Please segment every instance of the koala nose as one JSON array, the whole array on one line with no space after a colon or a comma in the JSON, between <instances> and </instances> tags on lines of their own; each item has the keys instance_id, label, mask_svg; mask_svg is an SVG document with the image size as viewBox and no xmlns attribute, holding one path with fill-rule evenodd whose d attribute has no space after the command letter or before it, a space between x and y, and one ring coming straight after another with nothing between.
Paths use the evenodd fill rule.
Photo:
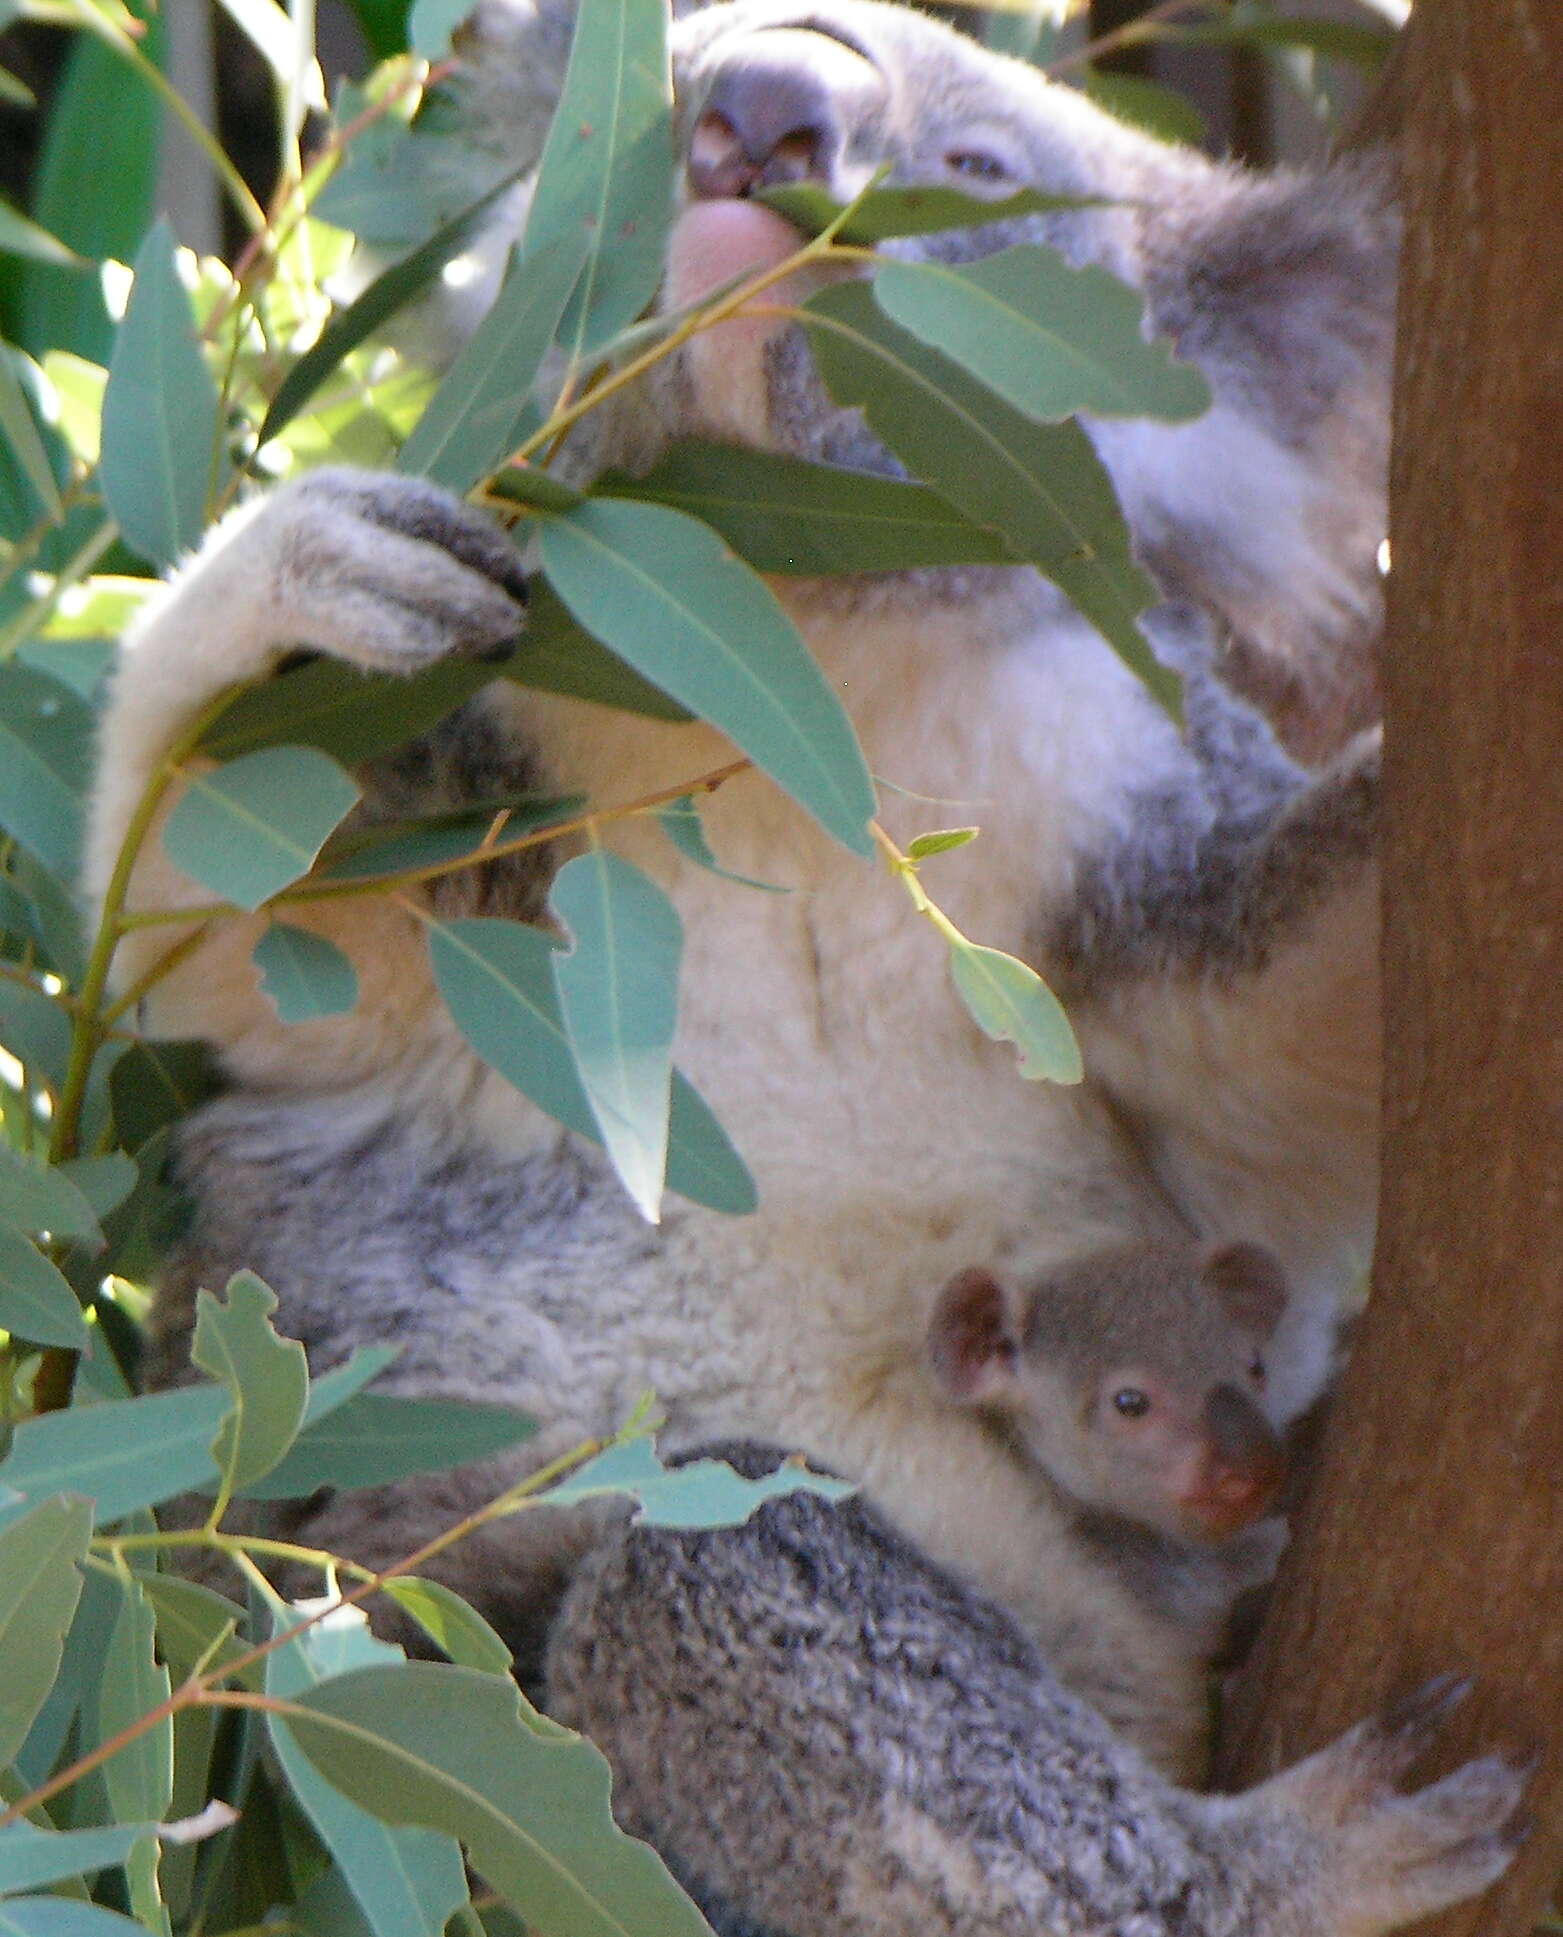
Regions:
<instances>
[{"instance_id":1,"label":"koala nose","mask_svg":"<svg viewBox=\"0 0 1563 1937\"><path fill-rule=\"evenodd\" d=\"M686 170L691 192L700 199L744 197L763 187L809 179L829 183L850 133L884 96L883 80L869 61L839 41L806 29L773 29L750 37L725 57L712 77L691 138Z\"/></svg>"},{"instance_id":2,"label":"koala nose","mask_svg":"<svg viewBox=\"0 0 1563 1937\"><path fill-rule=\"evenodd\" d=\"M1197 1475L1181 1497L1180 1505L1187 1524L1198 1537L1223 1538L1258 1520L1274 1499L1286 1475L1285 1455L1275 1431L1246 1394L1231 1385L1218 1385L1207 1397L1202 1420L1205 1444Z\"/></svg>"}]
</instances>

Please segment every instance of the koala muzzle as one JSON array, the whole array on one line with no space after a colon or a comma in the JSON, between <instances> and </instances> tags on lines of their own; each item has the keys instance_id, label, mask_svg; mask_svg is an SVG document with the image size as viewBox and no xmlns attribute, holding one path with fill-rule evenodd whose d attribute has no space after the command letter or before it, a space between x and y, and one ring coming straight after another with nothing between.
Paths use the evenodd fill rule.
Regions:
<instances>
[{"instance_id":1,"label":"koala muzzle","mask_svg":"<svg viewBox=\"0 0 1563 1937\"><path fill-rule=\"evenodd\" d=\"M830 186L851 132L879 107L886 93L883 78L869 60L841 42L813 30L784 28L761 31L740 41L716 66L690 141L686 172L692 194L701 199L743 198L761 188L808 180Z\"/></svg>"},{"instance_id":2,"label":"koala muzzle","mask_svg":"<svg viewBox=\"0 0 1563 1937\"><path fill-rule=\"evenodd\" d=\"M1249 1525L1262 1516L1274 1500L1286 1475L1286 1456L1275 1431L1250 1398L1232 1385L1219 1385L1208 1395L1202 1414L1207 1447L1195 1480L1178 1502L1190 1530L1207 1538L1222 1538Z\"/></svg>"}]
</instances>

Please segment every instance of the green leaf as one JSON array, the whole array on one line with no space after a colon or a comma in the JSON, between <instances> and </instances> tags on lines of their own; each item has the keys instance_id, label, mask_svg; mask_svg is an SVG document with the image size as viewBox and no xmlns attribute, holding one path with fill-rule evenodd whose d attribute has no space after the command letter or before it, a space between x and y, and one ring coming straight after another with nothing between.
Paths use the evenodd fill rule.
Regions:
<instances>
[{"instance_id":1,"label":"green leaf","mask_svg":"<svg viewBox=\"0 0 1563 1937\"><path fill-rule=\"evenodd\" d=\"M604 850L598 848L569 860L554 878L549 907L569 933L570 948L553 952L552 968L566 1036L603 1143L624 1186L648 1222L659 1222L667 1150L672 1062L683 933L677 912L662 890L631 864Z\"/></svg>"},{"instance_id":2,"label":"green leaf","mask_svg":"<svg viewBox=\"0 0 1563 1937\"><path fill-rule=\"evenodd\" d=\"M14 352L0 342L0 435L10 447L19 465L51 518L57 522L63 518L64 511L53 469L26 395L15 373ZM0 220L0 247L4 247L4 223ZM0 203L0 218L10 212Z\"/></svg>"},{"instance_id":3,"label":"green leaf","mask_svg":"<svg viewBox=\"0 0 1563 1937\"><path fill-rule=\"evenodd\" d=\"M1027 188L998 200L969 196L951 188L927 186L883 186L872 189L855 204L851 218L835 233L839 242L870 246L890 237L924 234L1012 221L1023 217L1097 205L1097 199L1048 194ZM822 232L846 207L815 184L791 183L761 190L756 197L810 236Z\"/></svg>"},{"instance_id":4,"label":"green leaf","mask_svg":"<svg viewBox=\"0 0 1563 1937\"><path fill-rule=\"evenodd\" d=\"M222 1387L201 1386L41 1415L17 1428L9 1455L0 1465L0 1482L35 1497L68 1488L96 1502L98 1522L107 1524L212 1480L211 1441L230 1404Z\"/></svg>"},{"instance_id":5,"label":"green leaf","mask_svg":"<svg viewBox=\"0 0 1563 1937\"><path fill-rule=\"evenodd\" d=\"M460 1838L481 1875L545 1937L623 1937L654 1930L659 1937L709 1937L707 1926L652 1850L619 1832L610 1815L608 1765L591 1744L553 1729L541 1734L525 1718L519 1691L469 1669L412 1663L356 1671L300 1696L288 1723L300 1745L326 1777L364 1807L390 1822L423 1824Z\"/></svg>"},{"instance_id":6,"label":"green leaf","mask_svg":"<svg viewBox=\"0 0 1563 1937\"><path fill-rule=\"evenodd\" d=\"M143 1042L132 1044L111 1070L109 1085L115 1128L122 1145L138 1151L161 1129L184 1118L216 1092L220 1082L207 1046L192 1042Z\"/></svg>"},{"instance_id":7,"label":"green leaf","mask_svg":"<svg viewBox=\"0 0 1563 1937\"><path fill-rule=\"evenodd\" d=\"M35 1236L43 1232L101 1245L102 1233L90 1203L66 1173L30 1159L0 1143L0 1223Z\"/></svg>"},{"instance_id":8,"label":"green leaf","mask_svg":"<svg viewBox=\"0 0 1563 1937\"><path fill-rule=\"evenodd\" d=\"M85 1731L87 1714L95 1714L109 1638L119 1610L118 1582L94 1569L84 1573L81 1595L64 1641L60 1664L49 1692L10 1768L26 1790L40 1786L57 1766L70 1731L79 1719ZM64 1820L90 1820L94 1812L82 1811ZM22 1499L19 1510L26 1511L28 1503ZM100 1804L94 1813L100 1819L103 1812Z\"/></svg>"},{"instance_id":9,"label":"green leaf","mask_svg":"<svg viewBox=\"0 0 1563 1937\"><path fill-rule=\"evenodd\" d=\"M789 1459L771 1473L754 1480L745 1479L724 1461L703 1458L669 1470L660 1463L650 1439L636 1436L605 1450L540 1497L551 1505L562 1505L606 1494L631 1494L639 1504L634 1519L646 1525L692 1529L742 1524L769 1498L803 1491L834 1502L856 1491L850 1483L811 1471L798 1459Z\"/></svg>"},{"instance_id":10,"label":"green leaf","mask_svg":"<svg viewBox=\"0 0 1563 1937\"><path fill-rule=\"evenodd\" d=\"M68 1160L58 1167L58 1172L84 1199L95 1216L102 1218L119 1208L127 1199L139 1181L139 1169L135 1161L122 1151L112 1151L101 1156Z\"/></svg>"},{"instance_id":11,"label":"green leaf","mask_svg":"<svg viewBox=\"0 0 1563 1937\"><path fill-rule=\"evenodd\" d=\"M69 1056L72 1020L60 1004L42 990L6 980L0 983L0 1043L27 1071L32 1082L57 1091L63 1083Z\"/></svg>"},{"instance_id":12,"label":"green leaf","mask_svg":"<svg viewBox=\"0 0 1563 1937\"><path fill-rule=\"evenodd\" d=\"M593 351L643 311L661 281L673 199L672 93L666 42L667 11L639 0L581 0L565 80L538 169L524 240L525 251L536 256L557 238L572 232L587 245L578 285L559 335L571 357Z\"/></svg>"},{"instance_id":13,"label":"green leaf","mask_svg":"<svg viewBox=\"0 0 1563 1937\"><path fill-rule=\"evenodd\" d=\"M166 568L198 543L204 529L208 487L223 482L216 464L217 394L196 338L190 303L175 266L173 233L166 220L158 221L138 250L130 299L116 336L104 398L99 472L106 501L127 542L149 561Z\"/></svg>"},{"instance_id":14,"label":"green leaf","mask_svg":"<svg viewBox=\"0 0 1563 1937\"><path fill-rule=\"evenodd\" d=\"M285 91L292 84L298 61L298 35L279 0L220 0L224 9L262 57L281 89ZM318 63L311 58L307 60L302 90L303 104L312 109L324 109L326 102Z\"/></svg>"},{"instance_id":15,"label":"green leaf","mask_svg":"<svg viewBox=\"0 0 1563 1937\"><path fill-rule=\"evenodd\" d=\"M411 129L391 115L366 126L353 138L344 157L310 209L314 218L354 232L363 243L385 249L408 249L422 243L485 196L516 179L507 159L461 135L431 133L420 127ZM339 124L358 110L344 102L338 113Z\"/></svg>"},{"instance_id":16,"label":"green leaf","mask_svg":"<svg viewBox=\"0 0 1563 1937\"><path fill-rule=\"evenodd\" d=\"M228 1280L225 1305L204 1288L198 1292L191 1361L224 1384L233 1403L211 1446L212 1458L222 1478L221 1499L261 1478L279 1463L295 1440L304 1418L309 1386L304 1347L296 1341L280 1339L269 1320L278 1303L275 1294L254 1274L240 1271Z\"/></svg>"},{"instance_id":17,"label":"green leaf","mask_svg":"<svg viewBox=\"0 0 1563 1937\"><path fill-rule=\"evenodd\" d=\"M40 262L73 268L84 267L83 259L44 228L4 202L0 200L0 252L27 257Z\"/></svg>"},{"instance_id":18,"label":"green leaf","mask_svg":"<svg viewBox=\"0 0 1563 1937\"><path fill-rule=\"evenodd\" d=\"M585 805L585 796L525 795L486 802L419 821L355 830L328 846L315 870L318 880L372 879L476 856L490 847L497 818L506 816L498 840L502 843L578 814Z\"/></svg>"},{"instance_id":19,"label":"green leaf","mask_svg":"<svg viewBox=\"0 0 1563 1937\"><path fill-rule=\"evenodd\" d=\"M482 918L429 923L430 960L436 983L458 1029L478 1055L547 1114L595 1143L599 1133L565 1036L551 965L558 943L540 931L519 923ZM755 1208L754 1182L717 1122L691 1086L675 1071L673 1078L666 1179L668 1187L713 1209L740 1216Z\"/></svg>"},{"instance_id":20,"label":"green leaf","mask_svg":"<svg viewBox=\"0 0 1563 1937\"><path fill-rule=\"evenodd\" d=\"M385 1582L383 1591L459 1666L497 1675L509 1675L513 1656L499 1635L468 1604L442 1583L414 1576L396 1576Z\"/></svg>"},{"instance_id":21,"label":"green leaf","mask_svg":"<svg viewBox=\"0 0 1563 1937\"><path fill-rule=\"evenodd\" d=\"M144 1925L88 1903L69 1901L56 1896L10 1899L0 1902L0 1937L137 1937L144 1932Z\"/></svg>"},{"instance_id":22,"label":"green leaf","mask_svg":"<svg viewBox=\"0 0 1563 1937\"><path fill-rule=\"evenodd\" d=\"M31 1890L124 1864L135 1841L156 1831L154 1822L66 1832L40 1828L23 1820L0 1828L0 1896Z\"/></svg>"},{"instance_id":23,"label":"green leaf","mask_svg":"<svg viewBox=\"0 0 1563 1937\"><path fill-rule=\"evenodd\" d=\"M685 795L657 810L658 823L677 850L695 864L721 878L739 885L772 893L791 892L787 888L741 875L721 867L709 847L695 798L691 795Z\"/></svg>"},{"instance_id":24,"label":"green leaf","mask_svg":"<svg viewBox=\"0 0 1563 1937\"><path fill-rule=\"evenodd\" d=\"M1106 472L1078 424L1040 425L884 317L862 283L837 285L810 300L803 313L820 371L835 402L863 408L871 430L910 468L974 520L1000 530L1017 555L1036 566L1059 586L1175 719L1179 716L1181 686L1175 674L1159 663L1138 624L1139 614L1161 597L1154 583L1132 560L1129 537Z\"/></svg>"},{"instance_id":25,"label":"green leaf","mask_svg":"<svg viewBox=\"0 0 1563 1937\"><path fill-rule=\"evenodd\" d=\"M0 666L0 829L24 844L53 875L66 882L74 880L78 865L84 790L92 759L92 717L78 696L56 679L13 661Z\"/></svg>"},{"instance_id":26,"label":"green leaf","mask_svg":"<svg viewBox=\"0 0 1563 1937\"><path fill-rule=\"evenodd\" d=\"M154 1615L136 1582L121 1582L122 1605L110 1638L100 1689L95 1746L112 1738L166 1700L170 1692L169 1672L153 1658ZM102 1766L101 1774L111 1812L118 1821L159 1820L166 1814L173 1789L173 1720L169 1716L134 1737ZM126 1871L131 1908L142 1925L167 1931L158 1880L159 1850L154 1836L140 1838L129 1856Z\"/></svg>"},{"instance_id":27,"label":"green leaf","mask_svg":"<svg viewBox=\"0 0 1563 1937\"><path fill-rule=\"evenodd\" d=\"M13 1761L49 1691L59 1667L63 1645L81 1590L80 1566L92 1528L91 1508L85 1499L60 1497L46 1500L0 1529L0 1768Z\"/></svg>"},{"instance_id":28,"label":"green leaf","mask_svg":"<svg viewBox=\"0 0 1563 1937\"><path fill-rule=\"evenodd\" d=\"M1014 1041L1020 1053L1020 1074L1027 1079L1072 1084L1082 1081L1083 1067L1078 1046L1062 1005L1035 972L1012 956L962 939L950 942L950 971L955 987L972 1018L990 1039Z\"/></svg>"},{"instance_id":29,"label":"green leaf","mask_svg":"<svg viewBox=\"0 0 1563 1937\"><path fill-rule=\"evenodd\" d=\"M653 500L694 515L715 529L756 571L776 574L829 577L851 572L894 571L953 564L1015 564L1015 554L996 532L975 524L928 486L754 450L688 440L673 444L652 470L636 480L615 472L599 480L598 490L614 497Z\"/></svg>"},{"instance_id":30,"label":"green leaf","mask_svg":"<svg viewBox=\"0 0 1563 1937\"><path fill-rule=\"evenodd\" d=\"M293 1793L334 1858L375 1937L439 1937L449 1916L468 1898L460 1852L455 1843L424 1828L394 1829L337 1791L296 1744L289 1726L276 1716L267 1717L272 1743ZM275 1698L297 1697L354 1669L402 1659L401 1651L371 1637L360 1612L347 1608L274 1651L265 1661L266 1694ZM295 1621L291 1610L277 1609L274 1619L278 1631Z\"/></svg>"},{"instance_id":31,"label":"green leaf","mask_svg":"<svg viewBox=\"0 0 1563 1937\"><path fill-rule=\"evenodd\" d=\"M90 1342L75 1291L57 1267L24 1236L0 1224L0 1327L29 1342L84 1351Z\"/></svg>"},{"instance_id":32,"label":"green leaf","mask_svg":"<svg viewBox=\"0 0 1563 1937\"><path fill-rule=\"evenodd\" d=\"M466 659L445 659L411 676L368 673L343 661L319 657L285 671L263 685L242 692L206 732L200 750L222 760L283 743L317 749L349 767L392 750L421 735L496 678L495 667Z\"/></svg>"},{"instance_id":33,"label":"green leaf","mask_svg":"<svg viewBox=\"0 0 1563 1937\"><path fill-rule=\"evenodd\" d=\"M1165 342L1147 342L1142 333L1144 306L1140 294L1096 264L1074 269L1058 251L1039 245L1019 245L967 265L887 261L876 272L872 286L875 300L892 321L957 363L1023 413L1048 423L1079 413L1185 421L1201 414L1211 404L1208 383L1194 366L1173 361Z\"/></svg>"},{"instance_id":34,"label":"green leaf","mask_svg":"<svg viewBox=\"0 0 1563 1937\"><path fill-rule=\"evenodd\" d=\"M980 828L973 826L932 832L915 837L907 849L908 858L914 861L920 861L934 855L954 850L967 844L980 834Z\"/></svg>"},{"instance_id":35,"label":"green leaf","mask_svg":"<svg viewBox=\"0 0 1563 1937\"><path fill-rule=\"evenodd\" d=\"M257 942L251 957L261 976L261 989L274 1006L281 1022L290 1024L351 1012L358 995L357 975L349 958L330 940L292 924L273 920Z\"/></svg>"},{"instance_id":36,"label":"green leaf","mask_svg":"<svg viewBox=\"0 0 1563 1937\"><path fill-rule=\"evenodd\" d=\"M244 1611L219 1593L176 1575L155 1573L141 1577L140 1585L155 1617L158 1653L180 1679L189 1675L200 1661L219 1668L247 1651L247 1645L235 1637ZM258 1688L260 1681L258 1665L240 1674L242 1685Z\"/></svg>"},{"instance_id":37,"label":"green leaf","mask_svg":"<svg viewBox=\"0 0 1563 1937\"><path fill-rule=\"evenodd\" d=\"M262 1499L301 1497L323 1487L343 1490L389 1483L417 1473L441 1471L506 1451L532 1435L536 1426L530 1418L509 1408L452 1401L412 1399L371 1393L353 1397L317 1424L307 1427L278 1466L245 1490L246 1497Z\"/></svg>"},{"instance_id":38,"label":"green leaf","mask_svg":"<svg viewBox=\"0 0 1563 1937\"><path fill-rule=\"evenodd\" d=\"M299 412L346 356L422 291L481 230L495 201L514 183L520 171L512 170L415 249L376 278L350 303L333 316L314 343L293 366L274 397L258 434L257 448L276 436Z\"/></svg>"},{"instance_id":39,"label":"green leaf","mask_svg":"<svg viewBox=\"0 0 1563 1937\"><path fill-rule=\"evenodd\" d=\"M1209 132L1205 116L1184 94L1140 75L1106 72L1090 66L1081 77L1086 95L1119 119L1165 141L1199 146Z\"/></svg>"},{"instance_id":40,"label":"green leaf","mask_svg":"<svg viewBox=\"0 0 1563 1937\"><path fill-rule=\"evenodd\" d=\"M665 506L602 498L541 524L540 557L551 584L582 625L653 682L725 733L851 851L865 855L872 851L865 825L874 810L873 789L854 732L836 697L768 588L702 523Z\"/></svg>"},{"instance_id":41,"label":"green leaf","mask_svg":"<svg viewBox=\"0 0 1563 1937\"><path fill-rule=\"evenodd\" d=\"M307 873L326 838L359 799L359 788L334 760L312 748L279 745L244 755L211 771L193 775L163 829L163 846L170 862L224 899L251 911Z\"/></svg>"},{"instance_id":42,"label":"green leaf","mask_svg":"<svg viewBox=\"0 0 1563 1937\"><path fill-rule=\"evenodd\" d=\"M541 577L529 583L528 616L525 634L512 658L490 668L491 672L529 688L552 692L675 723L689 721L692 713L610 651L576 620Z\"/></svg>"},{"instance_id":43,"label":"green leaf","mask_svg":"<svg viewBox=\"0 0 1563 1937\"><path fill-rule=\"evenodd\" d=\"M518 254L492 307L448 371L399 455L398 469L428 478L462 495L499 466L524 439L536 373L552 343L572 290L579 280L587 252L585 233L571 228L534 253Z\"/></svg>"},{"instance_id":44,"label":"green leaf","mask_svg":"<svg viewBox=\"0 0 1563 1937\"><path fill-rule=\"evenodd\" d=\"M431 62L443 60L451 53L451 35L468 17L471 11L469 0L413 0L408 15L408 44L410 51Z\"/></svg>"}]
</instances>

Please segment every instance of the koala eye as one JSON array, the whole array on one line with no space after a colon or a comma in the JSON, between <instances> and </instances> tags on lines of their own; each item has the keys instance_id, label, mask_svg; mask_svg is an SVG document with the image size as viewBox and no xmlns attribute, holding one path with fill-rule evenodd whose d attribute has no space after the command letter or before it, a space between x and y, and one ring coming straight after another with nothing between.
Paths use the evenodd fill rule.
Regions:
<instances>
[{"instance_id":1,"label":"koala eye","mask_svg":"<svg viewBox=\"0 0 1563 1937\"><path fill-rule=\"evenodd\" d=\"M1149 1395L1141 1388L1127 1386L1116 1391L1112 1396L1111 1402L1115 1410L1123 1417L1134 1419L1143 1417L1150 1411L1152 1403Z\"/></svg>"},{"instance_id":2,"label":"koala eye","mask_svg":"<svg viewBox=\"0 0 1563 1937\"><path fill-rule=\"evenodd\" d=\"M1005 186L1015 179L1010 169L997 157L989 151L973 147L950 150L944 157L944 164L950 172L971 182L991 186Z\"/></svg>"},{"instance_id":3,"label":"koala eye","mask_svg":"<svg viewBox=\"0 0 1563 1937\"><path fill-rule=\"evenodd\" d=\"M1250 1378L1256 1386L1263 1388L1266 1380L1266 1366L1261 1356L1255 1355L1248 1369Z\"/></svg>"}]
</instances>

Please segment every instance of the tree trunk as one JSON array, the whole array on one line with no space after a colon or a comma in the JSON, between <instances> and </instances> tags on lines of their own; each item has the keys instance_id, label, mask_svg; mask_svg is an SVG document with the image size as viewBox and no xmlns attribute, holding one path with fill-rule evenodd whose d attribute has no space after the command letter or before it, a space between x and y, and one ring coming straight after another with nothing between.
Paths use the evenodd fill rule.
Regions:
<instances>
[{"instance_id":1,"label":"tree trunk","mask_svg":"<svg viewBox=\"0 0 1563 1937\"><path fill-rule=\"evenodd\" d=\"M1246 1784L1319 1745L1389 1695L1445 1668L1475 1671L1479 1686L1451 1737L1450 1759L1496 1745L1545 1752L1528 1797L1537 1827L1509 1877L1487 1898L1437 1921L1439 1937L1521 1937L1563 1873L1563 8L1554 0L1417 0L1409 56L1404 167L1407 213L1391 502L1393 549L1386 668L1385 972L1386 1056L1382 1227L1371 1302L1272 1612L1230 1714L1222 1778Z\"/></svg>"}]
</instances>

